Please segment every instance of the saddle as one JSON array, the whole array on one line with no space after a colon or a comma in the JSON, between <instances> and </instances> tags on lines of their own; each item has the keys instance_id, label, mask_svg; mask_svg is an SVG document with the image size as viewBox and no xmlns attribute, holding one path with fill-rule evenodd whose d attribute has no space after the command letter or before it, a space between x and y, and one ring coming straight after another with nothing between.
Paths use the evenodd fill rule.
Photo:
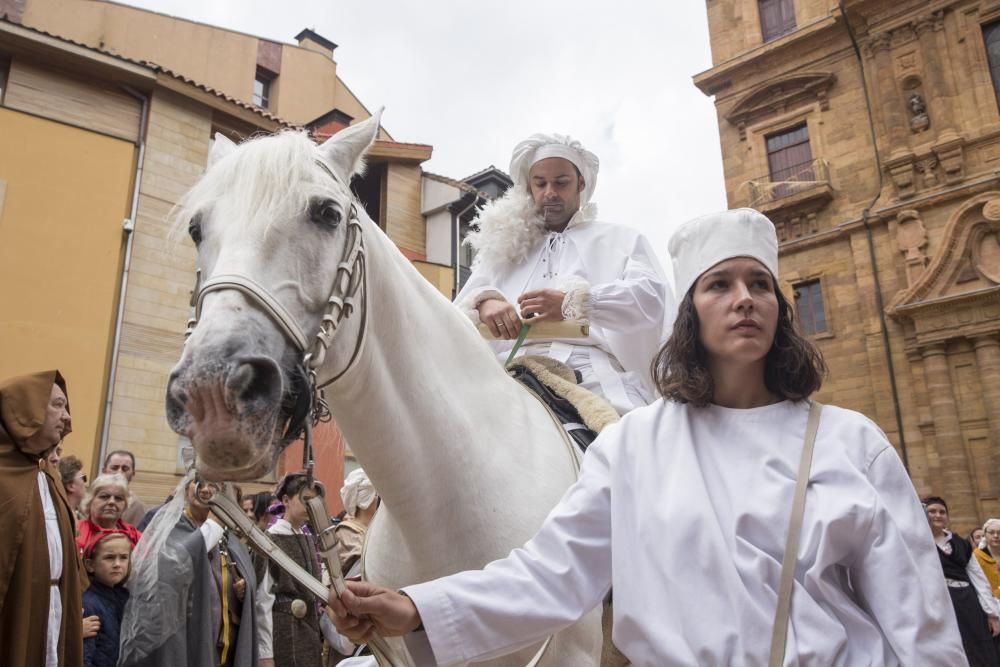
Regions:
<instances>
[{"instance_id":1,"label":"saddle","mask_svg":"<svg viewBox=\"0 0 1000 667\"><path fill-rule=\"evenodd\" d=\"M516 358L508 368L508 373L532 392L547 405L582 452L586 450L604 427L619 420L619 415L605 399L580 386L578 373L562 363L549 357L532 355Z\"/></svg>"}]
</instances>

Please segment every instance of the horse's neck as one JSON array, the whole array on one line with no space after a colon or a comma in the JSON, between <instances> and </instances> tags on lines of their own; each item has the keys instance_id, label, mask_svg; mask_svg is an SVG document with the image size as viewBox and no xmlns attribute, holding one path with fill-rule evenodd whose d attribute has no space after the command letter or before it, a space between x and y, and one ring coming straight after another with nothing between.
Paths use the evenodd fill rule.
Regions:
<instances>
[{"instance_id":1,"label":"horse's neck","mask_svg":"<svg viewBox=\"0 0 1000 667\"><path fill-rule=\"evenodd\" d=\"M441 480L475 480L496 465L495 451L473 445L489 431L488 440L507 441L509 449L518 447L511 422L524 424L523 420L509 418L524 406L524 392L507 378L490 349L484 345L463 314L435 291L382 235L366 231L366 252L368 256L368 320L365 344L356 365L327 391L335 418L348 443L400 525L418 527L445 508L443 504L461 499L461 489L450 495L441 493Z\"/></svg>"}]
</instances>

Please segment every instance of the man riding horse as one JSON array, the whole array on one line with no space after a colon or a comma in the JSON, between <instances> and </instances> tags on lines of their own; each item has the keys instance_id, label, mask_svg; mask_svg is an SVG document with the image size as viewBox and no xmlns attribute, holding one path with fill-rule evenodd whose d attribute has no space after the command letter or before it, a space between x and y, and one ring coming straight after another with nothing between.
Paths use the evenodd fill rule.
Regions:
<instances>
[{"instance_id":1,"label":"man riding horse","mask_svg":"<svg viewBox=\"0 0 1000 667\"><path fill-rule=\"evenodd\" d=\"M672 296L652 247L643 235L626 226L597 222L597 206L591 202L599 167L598 157L567 136L536 134L516 145L509 168L514 184L504 197L486 207L477 218L478 230L467 240L477 251L473 273L455 301L473 321L485 323L496 340L490 345L502 360L508 356L524 322L588 320L590 334L582 340L530 340L518 350L518 355L543 355L563 362L579 374L582 386L604 397L621 414L649 403L652 393L649 365L664 337L666 315L674 311Z\"/></svg>"}]
</instances>

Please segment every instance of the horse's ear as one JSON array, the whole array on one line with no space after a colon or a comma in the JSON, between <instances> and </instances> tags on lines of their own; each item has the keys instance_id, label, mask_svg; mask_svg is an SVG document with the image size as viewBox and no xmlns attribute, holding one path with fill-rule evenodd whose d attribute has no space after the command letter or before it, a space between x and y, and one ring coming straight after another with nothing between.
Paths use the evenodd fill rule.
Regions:
<instances>
[{"instance_id":1,"label":"horse's ear","mask_svg":"<svg viewBox=\"0 0 1000 667\"><path fill-rule=\"evenodd\" d=\"M233 152L236 148L236 144L226 136L218 132L214 134L214 139L208 157L207 168L211 168L215 164L223 158Z\"/></svg>"},{"instance_id":2,"label":"horse's ear","mask_svg":"<svg viewBox=\"0 0 1000 667\"><path fill-rule=\"evenodd\" d=\"M320 146L320 150L329 165L345 183L349 183L352 177L363 169L363 159L366 152L377 137L383 108L380 108L375 114L368 119L350 126L338 132Z\"/></svg>"}]
</instances>

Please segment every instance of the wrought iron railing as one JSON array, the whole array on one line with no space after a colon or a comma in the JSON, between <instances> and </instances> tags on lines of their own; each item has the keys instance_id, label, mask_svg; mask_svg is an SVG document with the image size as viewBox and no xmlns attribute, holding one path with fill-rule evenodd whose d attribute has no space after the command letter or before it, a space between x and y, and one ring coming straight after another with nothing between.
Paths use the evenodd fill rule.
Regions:
<instances>
[{"instance_id":1,"label":"wrought iron railing","mask_svg":"<svg viewBox=\"0 0 1000 667\"><path fill-rule=\"evenodd\" d=\"M740 189L745 191L744 199L750 208L757 208L795 194L817 188L829 185L829 166L826 160L819 157L810 161L784 169L781 173L773 176L771 174L746 181Z\"/></svg>"}]
</instances>

